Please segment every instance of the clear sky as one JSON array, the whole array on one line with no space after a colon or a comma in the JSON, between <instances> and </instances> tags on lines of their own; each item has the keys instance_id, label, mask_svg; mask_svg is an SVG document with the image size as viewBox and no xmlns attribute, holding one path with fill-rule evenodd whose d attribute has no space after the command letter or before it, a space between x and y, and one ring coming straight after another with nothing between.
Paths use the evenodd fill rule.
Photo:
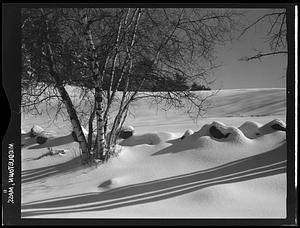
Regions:
<instances>
[{"instance_id":1,"label":"clear sky","mask_svg":"<svg viewBox=\"0 0 300 228\"><path fill-rule=\"evenodd\" d=\"M269 46L267 42L265 42L265 35L269 27L266 21L260 24L254 29L248 31L240 40L229 43L224 47L219 47L217 50L218 61L222 63L222 66L214 71L213 78L216 79L215 83L210 88L215 89L219 88L224 89L247 88L286 88L286 80L285 76L287 64L287 55L280 55L265 57L260 60L253 60L248 62L238 60L244 56L249 56L257 54L257 50L268 51ZM247 9L248 12L246 20L250 21L254 21L261 15L266 12L271 12L266 9Z\"/></svg>"}]
</instances>

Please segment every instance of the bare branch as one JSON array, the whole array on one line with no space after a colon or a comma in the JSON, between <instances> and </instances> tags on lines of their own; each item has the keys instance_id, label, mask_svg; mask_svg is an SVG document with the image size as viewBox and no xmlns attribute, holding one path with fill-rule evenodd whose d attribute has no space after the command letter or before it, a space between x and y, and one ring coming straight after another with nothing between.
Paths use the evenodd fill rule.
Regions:
<instances>
[{"instance_id":1,"label":"bare branch","mask_svg":"<svg viewBox=\"0 0 300 228\"><path fill-rule=\"evenodd\" d=\"M256 59L260 59L260 58L273 55L284 54L288 54L288 52L286 51L277 51L277 52L261 53L259 53L253 56L249 57L243 57L239 59L242 61L248 61Z\"/></svg>"},{"instance_id":2,"label":"bare branch","mask_svg":"<svg viewBox=\"0 0 300 228\"><path fill-rule=\"evenodd\" d=\"M282 12L280 13L271 13L265 14L257 19L257 20L252 23L242 30L241 34L237 37L240 38L251 28L257 24L264 19L274 15L282 15L286 13Z\"/></svg>"}]
</instances>

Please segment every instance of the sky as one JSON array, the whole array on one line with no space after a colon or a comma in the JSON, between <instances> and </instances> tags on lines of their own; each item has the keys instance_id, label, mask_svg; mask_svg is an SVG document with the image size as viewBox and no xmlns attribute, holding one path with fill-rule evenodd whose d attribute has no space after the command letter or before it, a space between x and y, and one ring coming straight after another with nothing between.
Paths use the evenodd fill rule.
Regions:
<instances>
[{"instance_id":1,"label":"sky","mask_svg":"<svg viewBox=\"0 0 300 228\"><path fill-rule=\"evenodd\" d=\"M213 71L212 79L216 80L214 84L210 87L213 89L226 89L249 88L286 88L286 80L285 76L287 63L287 55L280 55L265 57L260 60L253 60L248 62L239 60L241 57L258 54L256 50L263 50L268 51L268 44L265 40L265 35L269 27L266 21L256 26L256 28L249 31L239 40L229 43L223 47L218 47L216 50L217 61L221 63L221 67ZM266 9L247 9L248 13L245 22L250 21L254 21L265 12L271 12Z\"/></svg>"}]
</instances>

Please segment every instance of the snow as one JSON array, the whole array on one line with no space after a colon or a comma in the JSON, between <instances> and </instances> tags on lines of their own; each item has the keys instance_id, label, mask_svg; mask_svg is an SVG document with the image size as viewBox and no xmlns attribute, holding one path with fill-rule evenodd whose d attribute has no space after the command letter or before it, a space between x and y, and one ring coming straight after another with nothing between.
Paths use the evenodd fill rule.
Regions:
<instances>
[{"instance_id":1,"label":"snow","mask_svg":"<svg viewBox=\"0 0 300 228\"><path fill-rule=\"evenodd\" d=\"M37 125L34 125L31 129L31 136L34 137L42 133L43 131L44 133L44 129L41 127Z\"/></svg>"},{"instance_id":2,"label":"snow","mask_svg":"<svg viewBox=\"0 0 300 228\"><path fill-rule=\"evenodd\" d=\"M186 130L186 131L182 137L180 138L182 139L186 138L186 137L191 135L194 134L194 131L190 129Z\"/></svg>"},{"instance_id":3,"label":"snow","mask_svg":"<svg viewBox=\"0 0 300 228\"><path fill-rule=\"evenodd\" d=\"M117 148L117 155L104 164L83 166L80 161L78 145L72 138L69 123L60 119L50 122L47 115L35 117L22 114L22 129L29 130L34 124L55 132L57 137L48 140L45 144L39 145L26 134L22 134L22 198L22 218L29 218L286 218L286 131L272 128L275 123L285 128L286 108L286 89L273 89L244 89L219 91L211 101L212 106L207 115L195 122L178 110L162 111L150 105L148 101L138 101L133 108L134 114L129 116L126 125L135 129L135 134L127 139L121 140ZM41 156L47 153L49 146L55 151L64 151L63 156L56 154L49 156ZM217 138L212 135L212 126L228 137ZM210 94L211 90L202 93Z\"/></svg>"},{"instance_id":4,"label":"snow","mask_svg":"<svg viewBox=\"0 0 300 228\"><path fill-rule=\"evenodd\" d=\"M135 132L134 131L134 127L132 126L124 126L120 129L123 131Z\"/></svg>"}]
</instances>

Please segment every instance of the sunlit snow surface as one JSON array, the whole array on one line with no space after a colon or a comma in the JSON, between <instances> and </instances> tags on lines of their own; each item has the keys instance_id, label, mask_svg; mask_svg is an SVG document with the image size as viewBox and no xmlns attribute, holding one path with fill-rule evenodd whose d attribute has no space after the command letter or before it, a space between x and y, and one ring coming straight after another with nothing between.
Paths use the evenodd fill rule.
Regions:
<instances>
[{"instance_id":1,"label":"sunlit snow surface","mask_svg":"<svg viewBox=\"0 0 300 228\"><path fill-rule=\"evenodd\" d=\"M81 166L77 143L72 140L70 123L59 118L55 121L51 121L47 114L39 116L22 115L22 129L28 133L33 125L38 125L50 132L55 132L55 137L40 145L28 134L22 134L23 147L22 152L22 217L47 218L245 218L286 218L286 131L276 130L272 126L277 123L284 130L286 119L286 89L242 89L221 91L210 101L211 106L206 115L195 122L178 110L163 111L146 101L136 102L126 124L135 127L135 135L120 142L118 148L118 155L102 165L95 166ZM47 156L48 147L67 151L64 155ZM211 131L213 125L217 134ZM218 134L226 136L218 139ZM211 93L207 91L200 94Z\"/></svg>"}]
</instances>

